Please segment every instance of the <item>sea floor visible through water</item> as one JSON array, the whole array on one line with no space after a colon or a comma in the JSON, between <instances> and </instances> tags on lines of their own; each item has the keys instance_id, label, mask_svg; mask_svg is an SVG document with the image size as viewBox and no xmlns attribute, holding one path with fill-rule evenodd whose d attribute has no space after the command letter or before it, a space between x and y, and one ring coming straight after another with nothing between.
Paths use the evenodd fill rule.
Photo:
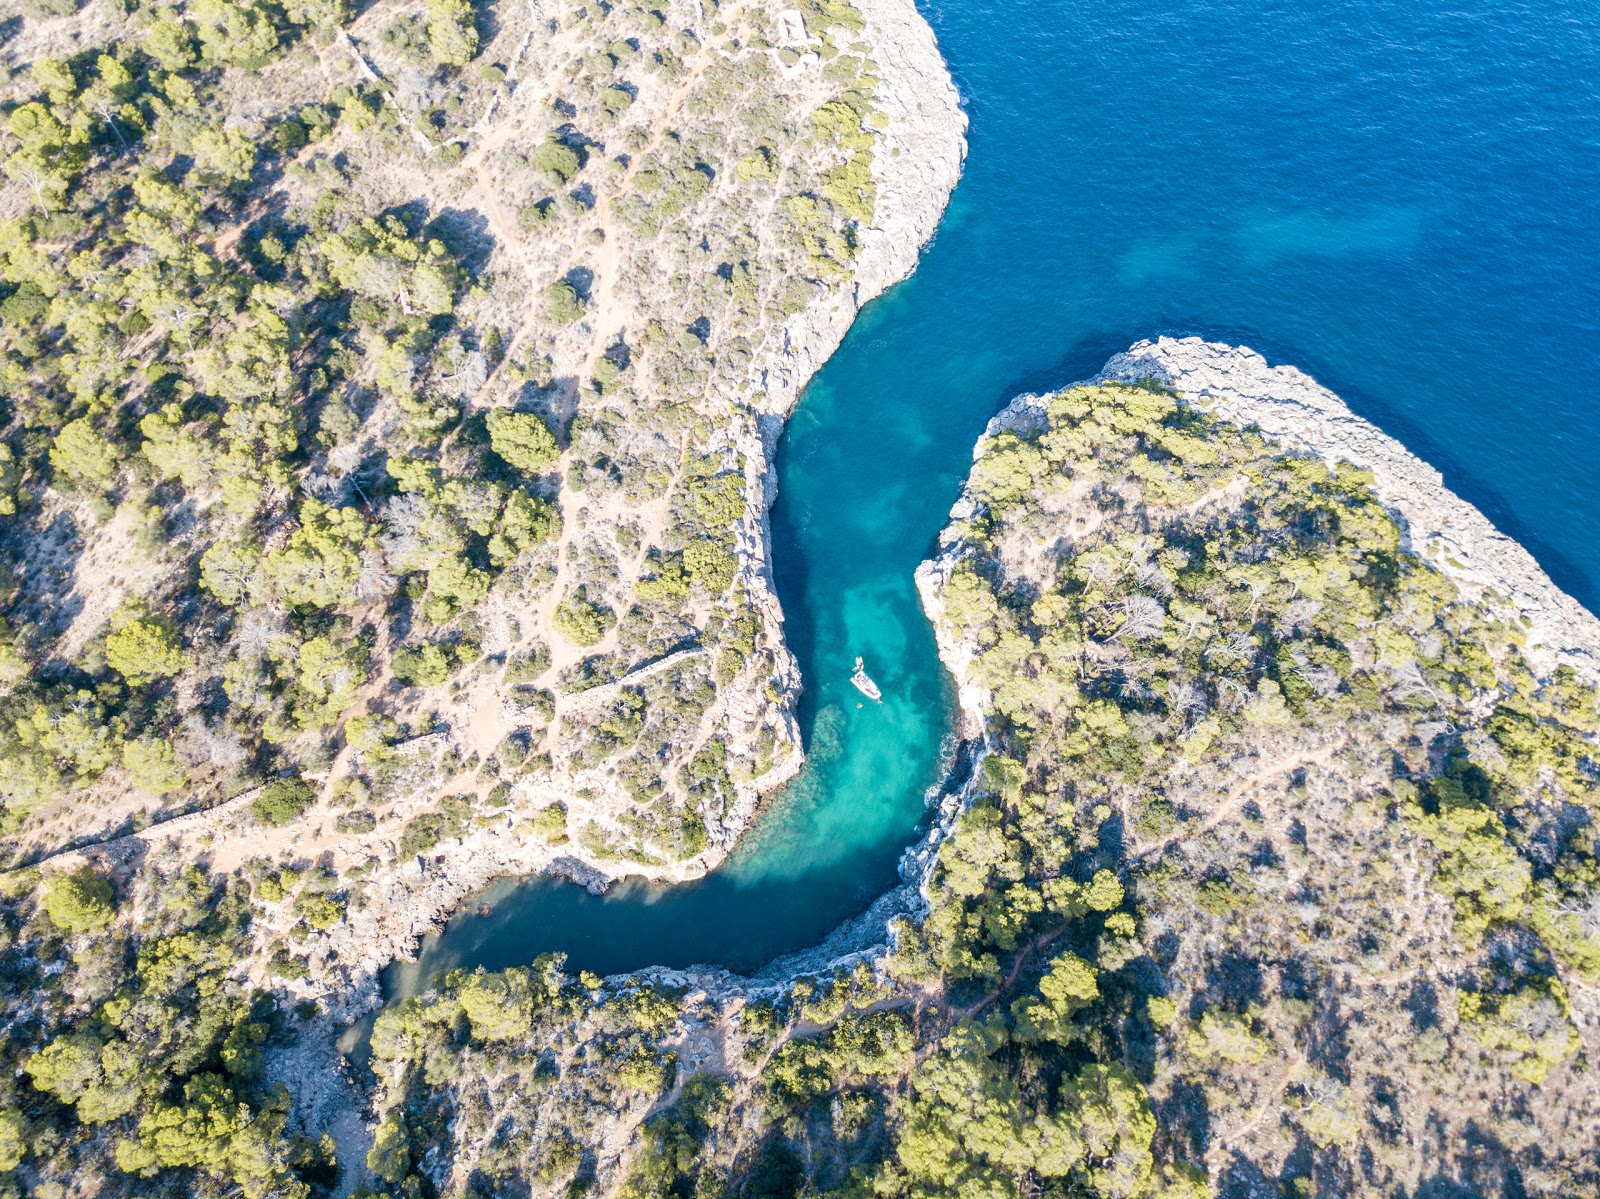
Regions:
<instances>
[{"instance_id":1,"label":"sea floor visible through water","mask_svg":"<svg viewBox=\"0 0 1600 1199\"><path fill-rule=\"evenodd\" d=\"M812 945L896 883L896 866L948 761L952 703L911 579L944 522L984 423L1014 395L1083 379L1133 341L1167 332L1241 343L1307 371L1444 473L1446 484L1524 543L1561 586L1591 608L1600 598L1600 388L1593 365L1600 356L1600 7L1571 1L1430 5L1384 0L1289 6L1257 0L1043 0L1026 6L950 0L925 6L972 119L967 172L916 275L870 306L801 399L778 452L774 575L807 689L800 710L810 764L769 806L732 859L703 881L672 888L623 881L601 897L545 878L497 886L385 979L390 995L412 992L445 965L505 967L553 950L598 973L712 962L740 972ZM883 705L865 702L848 681L857 654L884 691Z\"/></svg>"}]
</instances>

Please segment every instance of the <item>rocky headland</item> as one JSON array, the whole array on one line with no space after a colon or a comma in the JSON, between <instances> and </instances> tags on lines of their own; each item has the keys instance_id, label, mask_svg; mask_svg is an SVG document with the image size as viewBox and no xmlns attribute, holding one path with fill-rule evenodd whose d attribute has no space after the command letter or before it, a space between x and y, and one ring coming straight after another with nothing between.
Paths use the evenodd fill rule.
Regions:
<instances>
[{"instance_id":1,"label":"rocky headland","mask_svg":"<svg viewBox=\"0 0 1600 1199\"><path fill-rule=\"evenodd\" d=\"M1523 546L1494 527L1483 513L1446 487L1439 472L1374 425L1353 413L1343 400L1292 365L1272 366L1255 350L1192 338L1163 337L1140 342L1108 362L1095 381L1156 382L1206 411L1241 424L1258 426L1266 435L1334 462L1347 462L1372 472L1374 489L1401 522L1406 548L1432 562L1473 597L1496 596L1508 602L1526 629L1532 652L1548 667L1564 661L1600 678L1600 620L1557 586Z\"/></svg>"}]
</instances>

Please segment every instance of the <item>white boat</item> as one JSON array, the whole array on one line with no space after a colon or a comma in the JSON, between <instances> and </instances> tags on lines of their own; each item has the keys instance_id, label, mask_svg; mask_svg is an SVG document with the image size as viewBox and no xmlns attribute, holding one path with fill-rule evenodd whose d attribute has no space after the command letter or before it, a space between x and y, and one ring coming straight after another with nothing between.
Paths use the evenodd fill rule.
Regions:
<instances>
[{"instance_id":1,"label":"white boat","mask_svg":"<svg viewBox=\"0 0 1600 1199\"><path fill-rule=\"evenodd\" d=\"M850 681L860 692L875 702L881 702L881 690L865 671L863 658L857 657L855 664L855 669Z\"/></svg>"}]
</instances>

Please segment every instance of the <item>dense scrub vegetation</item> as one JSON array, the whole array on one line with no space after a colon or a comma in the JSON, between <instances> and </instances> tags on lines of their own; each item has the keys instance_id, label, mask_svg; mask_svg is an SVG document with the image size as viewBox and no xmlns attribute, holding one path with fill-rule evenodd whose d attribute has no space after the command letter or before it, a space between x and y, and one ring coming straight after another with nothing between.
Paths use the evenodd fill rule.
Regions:
<instances>
[{"instance_id":1,"label":"dense scrub vegetation","mask_svg":"<svg viewBox=\"0 0 1600 1199\"><path fill-rule=\"evenodd\" d=\"M985 757L926 880L927 914L901 926L891 954L822 979L762 989L708 978L617 986L561 974L556 960L506 975L457 974L382 1018L374 1043L390 1152L373 1162L397 1194L416 1176L452 1192L620 1185L623 1194L967 1196L1419 1193L1572 1193L1595 1182L1587 1151L1600 1118L1574 1005L1596 978L1592 799L1600 695L1565 666L1540 677L1494 596L1469 601L1439 570L1409 554L1363 472L1294 454L1148 389L1083 387L1016 407L985 443L927 583L948 658L981 695Z\"/></svg>"},{"instance_id":2,"label":"dense scrub vegetation","mask_svg":"<svg viewBox=\"0 0 1600 1199\"><path fill-rule=\"evenodd\" d=\"M7 876L0 904L0 967L8 978L36 979L38 988L18 995L8 1012L3 1050L6 1067L0 1126L0 1186L8 1195L63 1193L63 1183L93 1194L137 1189L141 1179L203 1177L249 1196L304 1196L333 1182L338 1173L332 1140L291 1129L289 1093L267 1076L267 1054L296 1037L304 1013L283 1010L270 995L241 982L237 967L249 947L250 889L244 882L217 886L194 866L151 866L125 891L91 870L55 874L42 885L35 870Z\"/></svg>"},{"instance_id":3,"label":"dense scrub vegetation","mask_svg":"<svg viewBox=\"0 0 1600 1199\"><path fill-rule=\"evenodd\" d=\"M329 1150L290 1102L318 1079L269 1080L261 1055L328 1032L310 997L337 1009L413 934L417 856L469 862L490 841L531 870L560 856L663 873L694 872L730 841L763 779L781 777L797 750L759 558L761 414L784 401L763 382L804 322L845 295L874 206L875 74L859 13L833 0L801 4L803 28L777 23L777 3L511 4L479 0L35 0L0 22L0 865L8 865L0 951L21 1002L6 1024L7 1086L0 1093L0 1175L7 1190L299 1194L332 1181Z\"/></svg>"},{"instance_id":4,"label":"dense scrub vegetation","mask_svg":"<svg viewBox=\"0 0 1600 1199\"><path fill-rule=\"evenodd\" d=\"M708 850L725 848L759 788L793 767L792 695L772 681L788 668L749 539L759 527L760 382L803 312L848 285L859 232L872 219L873 73L859 15L845 4L807 4L799 36L761 5L569 6L556 14L480 3L95 3L22 21L0 74L0 312L0 619L0 850L17 865L212 809L215 820L181 825L191 855L218 837L292 866L297 836L253 833L303 823L351 869L384 837L399 850L419 794L467 794L482 820L442 822L444 848L489 824L551 857L534 816L561 802L571 821L554 839L578 858L660 872L698 871ZM314 976L327 953L296 951Z\"/></svg>"}]
</instances>

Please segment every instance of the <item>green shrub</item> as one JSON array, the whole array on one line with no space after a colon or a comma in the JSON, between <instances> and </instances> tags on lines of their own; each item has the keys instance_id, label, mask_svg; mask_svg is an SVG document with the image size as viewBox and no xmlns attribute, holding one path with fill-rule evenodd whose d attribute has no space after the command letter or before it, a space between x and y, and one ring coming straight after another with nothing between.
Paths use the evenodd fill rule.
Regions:
<instances>
[{"instance_id":1,"label":"green shrub","mask_svg":"<svg viewBox=\"0 0 1600 1199\"><path fill-rule=\"evenodd\" d=\"M430 813L416 817L408 823L401 836L398 847L401 858L409 858L431 850L442 840L446 829L446 819L442 814Z\"/></svg>"},{"instance_id":2,"label":"green shrub","mask_svg":"<svg viewBox=\"0 0 1600 1199\"><path fill-rule=\"evenodd\" d=\"M432 643L423 646L403 647L396 651L392 660L392 671L397 680L419 687L437 686L447 680L451 672L450 660L441 647Z\"/></svg>"},{"instance_id":3,"label":"green shrub","mask_svg":"<svg viewBox=\"0 0 1600 1199\"><path fill-rule=\"evenodd\" d=\"M272 780L266 784L251 802L251 810L258 820L270 826L281 826L301 816L314 802L315 796L311 786L299 778L282 778Z\"/></svg>"},{"instance_id":4,"label":"green shrub","mask_svg":"<svg viewBox=\"0 0 1600 1199\"><path fill-rule=\"evenodd\" d=\"M130 772L135 786L151 795L162 796L178 790L186 783L187 777L170 743L156 738L129 739L122 747L123 762Z\"/></svg>"},{"instance_id":5,"label":"green shrub","mask_svg":"<svg viewBox=\"0 0 1600 1199\"><path fill-rule=\"evenodd\" d=\"M691 542L685 549L683 555L683 565L689 576L702 585L710 595L719 595L726 591L733 581L737 570L737 559L730 546L720 540L701 539Z\"/></svg>"},{"instance_id":6,"label":"green shrub","mask_svg":"<svg viewBox=\"0 0 1600 1199\"><path fill-rule=\"evenodd\" d=\"M359 834L368 833L374 830L377 822L374 813L365 809L357 809L340 815L336 821L336 827L339 832L350 834Z\"/></svg>"},{"instance_id":7,"label":"green shrub","mask_svg":"<svg viewBox=\"0 0 1600 1199\"><path fill-rule=\"evenodd\" d=\"M73 873L56 875L48 884L41 906L53 924L64 932L77 933L92 931L105 927L115 915L114 892L111 883L85 866Z\"/></svg>"},{"instance_id":8,"label":"green shrub","mask_svg":"<svg viewBox=\"0 0 1600 1199\"><path fill-rule=\"evenodd\" d=\"M475 23L474 9L470 0L427 0L428 36L430 53L435 63L447 66L463 66L476 55L479 45L479 36Z\"/></svg>"},{"instance_id":9,"label":"green shrub","mask_svg":"<svg viewBox=\"0 0 1600 1199\"><path fill-rule=\"evenodd\" d=\"M557 280L547 286L544 294L550 318L560 324L570 324L581 318L584 311L583 303L578 293L571 283L564 280Z\"/></svg>"},{"instance_id":10,"label":"green shrub","mask_svg":"<svg viewBox=\"0 0 1600 1199\"><path fill-rule=\"evenodd\" d=\"M529 158L529 165L544 174L556 185L564 185L574 177L582 167L578 152L560 142L550 141L541 145Z\"/></svg>"},{"instance_id":11,"label":"green shrub","mask_svg":"<svg viewBox=\"0 0 1600 1199\"><path fill-rule=\"evenodd\" d=\"M298 884L300 880L298 873L292 869L286 868L278 872L266 874L260 878L257 889L257 896L264 902L274 904L280 902L288 896Z\"/></svg>"},{"instance_id":12,"label":"green shrub","mask_svg":"<svg viewBox=\"0 0 1600 1199\"><path fill-rule=\"evenodd\" d=\"M548 648L542 646L537 646L526 653L510 659L505 668L505 679L508 684L514 685L532 682L548 670L552 661Z\"/></svg>"},{"instance_id":13,"label":"green shrub","mask_svg":"<svg viewBox=\"0 0 1600 1199\"><path fill-rule=\"evenodd\" d=\"M1572 1007L1562 983L1553 977L1528 979L1520 989L1505 996L1463 991L1457 998L1462 1025L1469 1030L1482 1047L1510 1061L1511 1072L1531 1084L1541 1083L1552 1068L1559 1065L1582 1049L1582 1040L1572 1020Z\"/></svg>"},{"instance_id":14,"label":"green shrub","mask_svg":"<svg viewBox=\"0 0 1600 1199\"><path fill-rule=\"evenodd\" d=\"M567 826L567 813L563 804L555 803L536 811L531 818L533 830L542 838L554 845L564 844L568 839Z\"/></svg>"},{"instance_id":15,"label":"green shrub","mask_svg":"<svg viewBox=\"0 0 1600 1199\"><path fill-rule=\"evenodd\" d=\"M736 177L742 181L769 183L775 182L778 177L778 169L776 157L770 147L760 146L739 161L735 169Z\"/></svg>"},{"instance_id":16,"label":"green shrub","mask_svg":"<svg viewBox=\"0 0 1600 1199\"><path fill-rule=\"evenodd\" d=\"M1271 1043L1253 1031L1248 1018L1225 1012L1205 1012L1198 1023L1188 1031L1185 1039L1190 1052L1203 1061L1215 1056L1236 1064L1256 1065L1272 1051Z\"/></svg>"},{"instance_id":17,"label":"green shrub","mask_svg":"<svg viewBox=\"0 0 1600 1199\"><path fill-rule=\"evenodd\" d=\"M547 423L538 414L496 409L487 415L486 422L493 451L514 468L524 471L538 471L552 464L559 458L560 449Z\"/></svg>"},{"instance_id":18,"label":"green shrub","mask_svg":"<svg viewBox=\"0 0 1600 1199\"><path fill-rule=\"evenodd\" d=\"M514 770L528 757L529 741L526 731L516 731L504 738L496 748L496 756L503 768Z\"/></svg>"},{"instance_id":19,"label":"green shrub","mask_svg":"<svg viewBox=\"0 0 1600 1199\"><path fill-rule=\"evenodd\" d=\"M132 685L139 685L179 673L186 665L186 658L173 633L164 623L148 619L133 619L109 635L105 645L106 662Z\"/></svg>"},{"instance_id":20,"label":"green shrub","mask_svg":"<svg viewBox=\"0 0 1600 1199\"><path fill-rule=\"evenodd\" d=\"M324 894L302 891L296 898L294 905L295 911L302 916L311 927L320 930L325 930L337 924L344 914L345 908L344 902Z\"/></svg>"},{"instance_id":21,"label":"green shrub","mask_svg":"<svg viewBox=\"0 0 1600 1199\"><path fill-rule=\"evenodd\" d=\"M615 615L608 607L593 605L577 595L560 602L555 611L553 621L556 631L577 646L588 647L597 644L616 623Z\"/></svg>"},{"instance_id":22,"label":"green shrub","mask_svg":"<svg viewBox=\"0 0 1600 1199\"><path fill-rule=\"evenodd\" d=\"M525 232L533 232L543 228L556 217L552 200L545 199L518 209L518 224Z\"/></svg>"}]
</instances>

